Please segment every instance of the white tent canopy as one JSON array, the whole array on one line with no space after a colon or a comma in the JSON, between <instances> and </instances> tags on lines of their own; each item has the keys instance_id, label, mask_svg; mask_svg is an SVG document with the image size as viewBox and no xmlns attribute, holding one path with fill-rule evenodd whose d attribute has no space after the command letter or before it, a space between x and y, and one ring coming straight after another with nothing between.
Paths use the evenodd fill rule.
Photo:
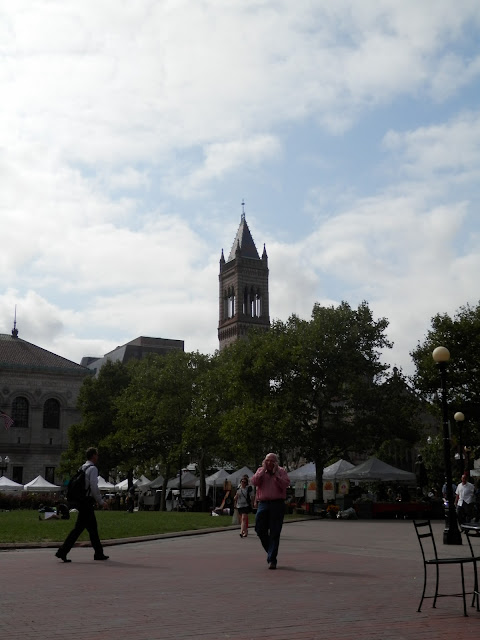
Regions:
<instances>
[{"instance_id":1,"label":"white tent canopy","mask_svg":"<svg viewBox=\"0 0 480 640\"><path fill-rule=\"evenodd\" d=\"M137 482L135 486L139 489L145 490L150 486L151 482L145 475L141 475Z\"/></svg>"},{"instance_id":2,"label":"white tent canopy","mask_svg":"<svg viewBox=\"0 0 480 640\"><path fill-rule=\"evenodd\" d=\"M254 474L254 472L250 469L245 466L240 469L227 476L227 478L232 484L232 486L236 486L240 481L240 480L243 475L247 475L250 479Z\"/></svg>"},{"instance_id":3,"label":"white tent canopy","mask_svg":"<svg viewBox=\"0 0 480 640\"><path fill-rule=\"evenodd\" d=\"M225 469L221 468L216 472L204 479L207 486L223 486L225 479L227 479L229 475ZM197 479L196 486L200 486L200 481L201 480Z\"/></svg>"},{"instance_id":4,"label":"white tent canopy","mask_svg":"<svg viewBox=\"0 0 480 640\"><path fill-rule=\"evenodd\" d=\"M287 473L292 483L299 482L307 482L316 480L316 463L310 462L295 470ZM322 478L324 480L335 480L341 472L349 470L354 468L354 465L347 461L340 458L339 460L323 469Z\"/></svg>"},{"instance_id":5,"label":"white tent canopy","mask_svg":"<svg viewBox=\"0 0 480 640\"><path fill-rule=\"evenodd\" d=\"M325 468L323 470L322 478L325 480L329 480L336 479L341 472L352 470L355 466L347 461L339 458L339 460Z\"/></svg>"},{"instance_id":6,"label":"white tent canopy","mask_svg":"<svg viewBox=\"0 0 480 640\"><path fill-rule=\"evenodd\" d=\"M4 476L0 477L0 492L11 491L23 491L24 485L15 482Z\"/></svg>"},{"instance_id":7,"label":"white tent canopy","mask_svg":"<svg viewBox=\"0 0 480 640\"><path fill-rule=\"evenodd\" d=\"M100 491L105 491L112 490L116 487L115 486L114 484L107 481L101 476L98 476L98 487Z\"/></svg>"},{"instance_id":8,"label":"white tent canopy","mask_svg":"<svg viewBox=\"0 0 480 640\"><path fill-rule=\"evenodd\" d=\"M163 488L164 480L164 476L160 475L148 484L148 489L159 489Z\"/></svg>"},{"instance_id":9,"label":"white tent canopy","mask_svg":"<svg viewBox=\"0 0 480 640\"><path fill-rule=\"evenodd\" d=\"M195 488L197 479L195 475L187 471L182 474L182 489ZM180 485L180 478L176 477L169 480L167 484L167 488L172 489L179 489Z\"/></svg>"},{"instance_id":10,"label":"white tent canopy","mask_svg":"<svg viewBox=\"0 0 480 640\"><path fill-rule=\"evenodd\" d=\"M373 457L352 469L337 474L337 479L346 479L358 481L381 481L408 482L416 484L416 478L414 473L398 469L376 458Z\"/></svg>"},{"instance_id":11,"label":"white tent canopy","mask_svg":"<svg viewBox=\"0 0 480 640\"><path fill-rule=\"evenodd\" d=\"M150 480L143 475L137 479L133 479L133 486L138 489L145 488L150 484ZM128 479L126 479L115 485L115 490L120 491L128 491Z\"/></svg>"},{"instance_id":12,"label":"white tent canopy","mask_svg":"<svg viewBox=\"0 0 480 640\"><path fill-rule=\"evenodd\" d=\"M38 493L47 492L53 492L60 491L61 487L53 484L44 479L41 475L40 475L28 483L24 485L24 490L34 492L40 492Z\"/></svg>"},{"instance_id":13,"label":"white tent canopy","mask_svg":"<svg viewBox=\"0 0 480 640\"><path fill-rule=\"evenodd\" d=\"M313 481L316 477L316 466L314 462L310 462L288 473L289 478L292 483L297 482Z\"/></svg>"}]
</instances>

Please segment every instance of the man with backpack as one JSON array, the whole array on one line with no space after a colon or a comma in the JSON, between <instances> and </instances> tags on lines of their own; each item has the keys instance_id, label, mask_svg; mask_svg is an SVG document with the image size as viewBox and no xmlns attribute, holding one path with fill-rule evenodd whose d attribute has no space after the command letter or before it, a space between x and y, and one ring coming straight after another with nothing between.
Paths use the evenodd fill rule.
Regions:
<instances>
[{"instance_id":1,"label":"man with backpack","mask_svg":"<svg viewBox=\"0 0 480 640\"><path fill-rule=\"evenodd\" d=\"M108 508L108 504L104 501L98 488L98 470L96 466L98 459L98 450L91 446L86 453L87 459L71 482L72 487L67 494L74 492L73 485L77 485L74 506L79 510L75 526L57 551L55 555L64 562L72 562L66 557L78 538L85 529L88 531L94 552L94 560L106 560L110 557L104 554L98 533L98 529L94 509L95 503L104 508ZM78 477L81 481L78 486Z\"/></svg>"}]
</instances>

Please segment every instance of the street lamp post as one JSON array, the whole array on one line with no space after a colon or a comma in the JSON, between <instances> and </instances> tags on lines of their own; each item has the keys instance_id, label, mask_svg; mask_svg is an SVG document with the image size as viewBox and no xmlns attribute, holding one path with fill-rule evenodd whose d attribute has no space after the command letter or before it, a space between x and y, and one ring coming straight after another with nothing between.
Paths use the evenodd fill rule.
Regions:
<instances>
[{"instance_id":1,"label":"street lamp post","mask_svg":"<svg viewBox=\"0 0 480 640\"><path fill-rule=\"evenodd\" d=\"M465 472L464 461L463 452L464 454L463 433L463 422L465 418L464 414L461 412L457 412L453 415L458 427L459 437L459 454L460 466L461 476Z\"/></svg>"},{"instance_id":2,"label":"street lamp post","mask_svg":"<svg viewBox=\"0 0 480 640\"><path fill-rule=\"evenodd\" d=\"M3 477L8 468L8 464L10 461L8 454L2 459L1 455L0 457L0 467L1 477Z\"/></svg>"},{"instance_id":3,"label":"street lamp post","mask_svg":"<svg viewBox=\"0 0 480 640\"><path fill-rule=\"evenodd\" d=\"M443 422L444 459L446 483L446 493L448 504L448 508L445 512L445 528L443 538L443 544L462 544L461 534L459 529L454 500L452 484L451 454L447 399L446 376L446 365L450 358L450 354L447 348L440 346L433 350L432 357L439 367L441 382L441 394Z\"/></svg>"}]
</instances>

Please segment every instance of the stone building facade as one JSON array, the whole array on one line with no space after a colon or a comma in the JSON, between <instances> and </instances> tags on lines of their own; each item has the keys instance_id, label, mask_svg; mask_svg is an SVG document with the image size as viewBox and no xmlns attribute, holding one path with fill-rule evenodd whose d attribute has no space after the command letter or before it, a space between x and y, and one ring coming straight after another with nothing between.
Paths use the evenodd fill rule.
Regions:
<instances>
[{"instance_id":1,"label":"stone building facade","mask_svg":"<svg viewBox=\"0 0 480 640\"><path fill-rule=\"evenodd\" d=\"M270 325L268 280L269 276L268 259L265 247L260 258L245 218L242 212L241 221L233 245L227 260L225 260L223 250L220 259L219 288L219 313L218 336L220 350L239 339L244 338L249 330L253 328L268 329Z\"/></svg>"},{"instance_id":2,"label":"stone building facade","mask_svg":"<svg viewBox=\"0 0 480 640\"><path fill-rule=\"evenodd\" d=\"M76 407L79 390L85 378L92 374L88 369L21 339L14 328L12 335L0 334L0 410L13 419L13 424L8 428L4 418L0 423L0 473L23 485L41 474L49 482L60 484L62 479L57 472L61 454L67 447L69 426L80 420L80 414Z\"/></svg>"}]
</instances>

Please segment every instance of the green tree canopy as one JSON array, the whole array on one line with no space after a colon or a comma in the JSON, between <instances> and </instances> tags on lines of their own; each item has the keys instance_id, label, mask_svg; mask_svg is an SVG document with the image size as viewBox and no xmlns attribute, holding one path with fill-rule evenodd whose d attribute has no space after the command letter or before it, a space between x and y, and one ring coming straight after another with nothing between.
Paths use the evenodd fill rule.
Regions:
<instances>
[{"instance_id":1,"label":"green tree canopy","mask_svg":"<svg viewBox=\"0 0 480 640\"><path fill-rule=\"evenodd\" d=\"M433 350L438 346L445 346L450 351L450 360L446 366L447 396L449 413L454 438L458 440L459 436L458 426L452 416L457 412L462 412L465 416L463 442L478 449L480 429L480 304L474 307L468 305L460 307L452 318L447 313L435 315L431 321L431 327L424 341L418 344L411 354L416 369L413 379L415 387L428 399L438 407L439 405L438 392L440 385L439 370L432 357ZM478 451L472 455L478 455Z\"/></svg>"},{"instance_id":2,"label":"green tree canopy","mask_svg":"<svg viewBox=\"0 0 480 640\"><path fill-rule=\"evenodd\" d=\"M69 441L68 448L62 456L61 471L67 475L78 468L81 463L85 461L85 451L90 446L97 446L100 450L99 464L101 472L105 473L119 464L120 460L118 452L106 445L107 438L116 431L116 420L118 411L116 403L117 399L128 386L130 381L130 373L129 368L120 362L107 361L101 368L97 377L86 378L80 390L78 401L78 407L82 415L82 422L72 425L69 431Z\"/></svg>"}]
</instances>

